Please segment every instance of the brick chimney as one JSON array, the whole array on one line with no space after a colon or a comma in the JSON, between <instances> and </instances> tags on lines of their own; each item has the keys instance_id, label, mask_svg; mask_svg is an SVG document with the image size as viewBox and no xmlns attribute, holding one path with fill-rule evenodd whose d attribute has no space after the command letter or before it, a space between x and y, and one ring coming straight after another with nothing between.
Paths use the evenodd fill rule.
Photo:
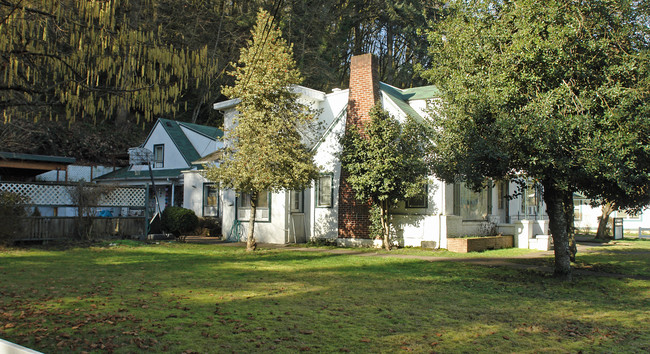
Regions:
<instances>
[{"instance_id":1,"label":"brick chimney","mask_svg":"<svg viewBox=\"0 0 650 354\"><path fill-rule=\"evenodd\" d=\"M375 57L371 54L365 54L351 57L349 92L346 126L357 125L363 133L365 123L370 121L369 110L379 101L379 87L378 72ZM339 193L338 227L338 238L368 238L370 222L369 213L369 203L357 201L351 187L347 182L348 173L342 165Z\"/></svg>"}]
</instances>

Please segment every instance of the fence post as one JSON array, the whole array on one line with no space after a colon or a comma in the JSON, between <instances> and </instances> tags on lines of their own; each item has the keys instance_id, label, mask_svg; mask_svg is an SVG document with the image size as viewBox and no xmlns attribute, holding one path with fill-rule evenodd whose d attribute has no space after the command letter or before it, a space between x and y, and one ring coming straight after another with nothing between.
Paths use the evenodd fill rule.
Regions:
<instances>
[{"instance_id":1,"label":"fence post","mask_svg":"<svg viewBox=\"0 0 650 354\"><path fill-rule=\"evenodd\" d=\"M150 225L149 220L149 207L148 209L149 201L149 184L145 182L145 193L144 204L145 202L144 209L144 224L145 222L143 240L146 240L147 236L149 233L149 229Z\"/></svg>"}]
</instances>

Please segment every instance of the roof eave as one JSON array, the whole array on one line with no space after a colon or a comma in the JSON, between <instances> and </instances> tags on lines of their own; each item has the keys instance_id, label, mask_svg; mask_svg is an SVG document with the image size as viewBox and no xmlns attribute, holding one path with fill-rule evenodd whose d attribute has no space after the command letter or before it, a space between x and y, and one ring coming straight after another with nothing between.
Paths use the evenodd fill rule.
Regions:
<instances>
[{"instance_id":1,"label":"roof eave","mask_svg":"<svg viewBox=\"0 0 650 354\"><path fill-rule=\"evenodd\" d=\"M237 98L236 99L232 99L220 102L218 102L213 104L213 108L214 110L223 111L229 110L234 108L235 106L241 102L241 99Z\"/></svg>"}]
</instances>

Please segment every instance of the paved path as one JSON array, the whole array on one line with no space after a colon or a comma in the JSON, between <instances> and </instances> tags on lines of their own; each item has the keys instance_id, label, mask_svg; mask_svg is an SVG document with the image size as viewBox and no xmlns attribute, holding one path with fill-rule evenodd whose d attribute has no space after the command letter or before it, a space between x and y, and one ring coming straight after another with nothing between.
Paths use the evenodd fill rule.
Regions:
<instances>
[{"instance_id":1,"label":"paved path","mask_svg":"<svg viewBox=\"0 0 650 354\"><path fill-rule=\"evenodd\" d=\"M338 248L332 249L301 247L296 247L290 244L272 244L258 243L258 247L264 249L281 249L289 251L316 252L335 254L353 255L365 257L378 257L412 259L417 259L430 262L459 262L491 267L505 267L524 270L534 270L546 273L553 273L554 267L531 263L513 262L514 260L537 259L542 259L554 256L552 251L547 251L533 252L521 255L508 257L445 257L396 254L362 251L352 248ZM573 269L573 275L584 275L626 279L633 279L650 280L650 276L627 274L612 273L579 269ZM213 237L187 236L186 242L204 244L219 244L224 246L237 247L246 247L244 242L237 243L225 242ZM582 242L578 244L578 254L601 252L608 252L607 248L610 244ZM634 254L642 253L647 254L650 258L650 251L634 251ZM619 252L624 253L626 252L617 250L612 252Z\"/></svg>"}]
</instances>

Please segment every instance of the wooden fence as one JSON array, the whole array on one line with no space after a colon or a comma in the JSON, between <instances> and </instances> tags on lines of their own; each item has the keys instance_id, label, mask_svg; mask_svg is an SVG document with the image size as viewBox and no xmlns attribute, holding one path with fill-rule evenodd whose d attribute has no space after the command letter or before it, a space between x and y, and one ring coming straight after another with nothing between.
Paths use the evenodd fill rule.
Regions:
<instances>
[{"instance_id":1,"label":"wooden fence","mask_svg":"<svg viewBox=\"0 0 650 354\"><path fill-rule=\"evenodd\" d=\"M91 215L81 218L74 216L56 216L59 210L73 210L75 216L78 212L73 197L75 189L82 188L87 189L102 188L93 184L84 185L65 183L26 183L0 182L0 190L15 193L27 198L26 208L34 211L39 210L39 214L47 210L49 214L34 215L19 218L19 230L13 230L13 241L39 241L73 239L78 238L80 227L87 238L107 238L140 237L146 235L148 224L147 220L148 186L135 186L123 187L117 186L107 189L107 193L102 195L98 203L84 213ZM113 210L121 216L111 217L105 217L95 216L104 210ZM86 223L83 227L80 223Z\"/></svg>"},{"instance_id":2,"label":"wooden fence","mask_svg":"<svg viewBox=\"0 0 650 354\"><path fill-rule=\"evenodd\" d=\"M75 217L25 217L21 219L19 234L14 239L14 241L34 241L57 240L74 239L78 234L79 219ZM144 217L91 217L92 225L89 229L89 233L88 237L95 239L100 238L112 238L139 237L145 234L146 223Z\"/></svg>"}]
</instances>

